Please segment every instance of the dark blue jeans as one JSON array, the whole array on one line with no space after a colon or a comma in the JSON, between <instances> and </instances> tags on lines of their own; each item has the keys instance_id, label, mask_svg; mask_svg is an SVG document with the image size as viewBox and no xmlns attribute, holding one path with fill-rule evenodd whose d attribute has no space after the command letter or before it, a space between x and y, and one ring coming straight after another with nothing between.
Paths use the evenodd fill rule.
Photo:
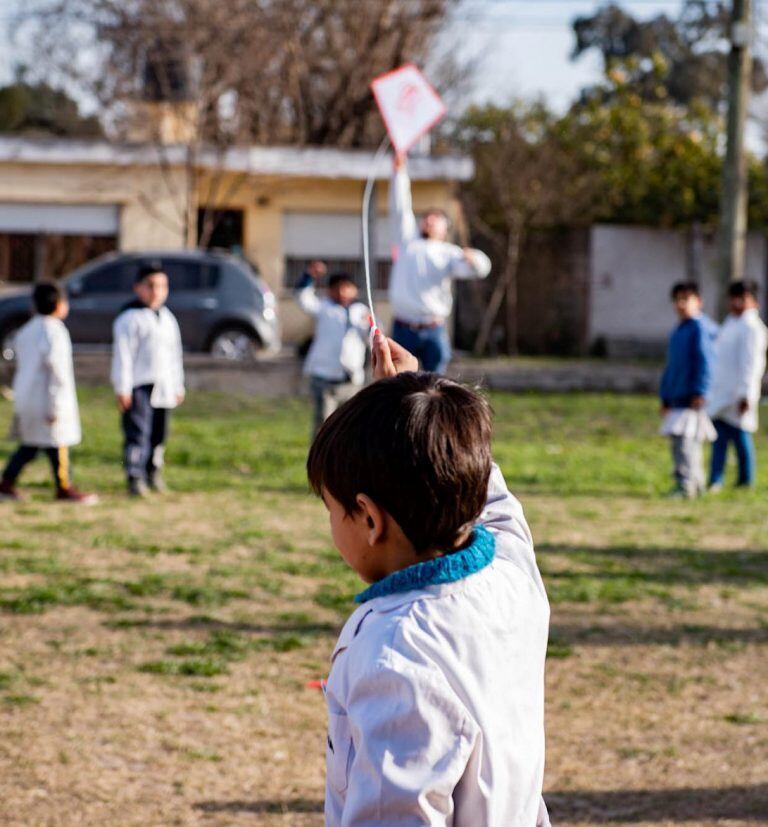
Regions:
<instances>
[{"instance_id":1,"label":"dark blue jeans","mask_svg":"<svg viewBox=\"0 0 768 827\"><path fill-rule=\"evenodd\" d=\"M150 401L153 385L146 385L133 388L131 408L122 414L122 425L124 436L124 466L127 477L145 480L152 477L163 465L164 444L167 432L168 410L151 407Z\"/></svg>"},{"instance_id":2,"label":"dark blue jeans","mask_svg":"<svg viewBox=\"0 0 768 827\"><path fill-rule=\"evenodd\" d=\"M416 329L400 322L395 321L392 334L392 338L419 359L423 370L438 373L444 373L451 358L451 347L445 325L426 328Z\"/></svg>"},{"instance_id":3,"label":"dark blue jeans","mask_svg":"<svg viewBox=\"0 0 768 827\"><path fill-rule=\"evenodd\" d=\"M723 480L727 455L728 444L732 441L735 447L738 464L738 471L737 484L746 486L753 485L755 473L755 455L752 434L720 419L715 419L713 423L717 432L717 438L712 448L710 478L710 484L720 484Z\"/></svg>"}]
</instances>

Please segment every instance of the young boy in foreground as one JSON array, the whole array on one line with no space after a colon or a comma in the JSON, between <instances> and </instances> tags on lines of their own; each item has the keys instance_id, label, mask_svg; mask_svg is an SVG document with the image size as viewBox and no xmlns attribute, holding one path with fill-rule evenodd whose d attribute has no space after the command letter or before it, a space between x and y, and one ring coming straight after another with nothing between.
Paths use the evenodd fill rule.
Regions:
<instances>
[{"instance_id":1,"label":"young boy in foreground","mask_svg":"<svg viewBox=\"0 0 768 827\"><path fill-rule=\"evenodd\" d=\"M714 342L717 332L717 325L702 312L702 301L697 282L677 282L672 288L670 297L679 322L670 336L666 366L660 384L661 411L663 418L662 433L670 438L675 486L670 496L693 498L703 493L705 486L703 462L703 443L714 439L715 431L704 410L705 397L709 390L712 374Z\"/></svg>"},{"instance_id":2,"label":"young boy in foreground","mask_svg":"<svg viewBox=\"0 0 768 827\"><path fill-rule=\"evenodd\" d=\"M95 503L98 497L80 491L70 483L69 447L78 444L82 438L72 359L71 339L64 323L69 311L69 305L61 288L56 283L42 282L35 286L32 298L35 315L19 331L16 341L17 364L13 385L15 411L14 424L21 444L10 459L0 478L0 499L17 500L22 498L14 485L24 467L42 450L48 457L54 476L57 500L87 505Z\"/></svg>"},{"instance_id":3,"label":"young boy in foreground","mask_svg":"<svg viewBox=\"0 0 768 827\"><path fill-rule=\"evenodd\" d=\"M335 648L326 693L329 717L325 814L327 825L451 825L455 827L532 827L549 824L541 795L544 760L544 667L548 630L549 608L522 508L509 491L490 454L491 418L488 403L475 392L434 374L416 373L416 359L377 332L373 348L374 382L337 410L322 426L311 448L307 464L310 483L328 509L333 540L345 560L370 586L356 598L361 605L346 622Z\"/></svg>"},{"instance_id":4,"label":"young boy in foreground","mask_svg":"<svg viewBox=\"0 0 768 827\"><path fill-rule=\"evenodd\" d=\"M138 271L134 284L136 299L125 307L117 317L113 326L113 355L111 376L124 434L124 465L129 496L146 497L149 488L161 492L166 489L162 476L169 411L183 402L185 395L181 336L176 318L165 305L169 293L168 276L157 267L145 266Z\"/></svg>"}]
</instances>

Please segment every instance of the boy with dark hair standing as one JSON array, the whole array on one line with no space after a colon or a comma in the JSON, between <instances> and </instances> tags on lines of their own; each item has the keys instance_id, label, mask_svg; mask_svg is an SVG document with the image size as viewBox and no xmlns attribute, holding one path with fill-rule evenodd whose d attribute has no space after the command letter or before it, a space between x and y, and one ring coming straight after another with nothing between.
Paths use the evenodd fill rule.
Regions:
<instances>
[{"instance_id":1,"label":"boy with dark hair standing","mask_svg":"<svg viewBox=\"0 0 768 827\"><path fill-rule=\"evenodd\" d=\"M81 442L81 431L73 368L71 340L64 321L70 311L66 296L57 284L43 281L35 286L32 298L35 315L18 332L16 340L17 365L13 385L15 411L14 426L21 444L4 469L0 483L0 499L20 500L21 496L14 485L23 468L36 457L40 450L44 451L50 462L55 480L57 500L88 505L97 502L97 495L82 493L70 483L69 447Z\"/></svg>"},{"instance_id":2,"label":"boy with dark hair standing","mask_svg":"<svg viewBox=\"0 0 768 827\"><path fill-rule=\"evenodd\" d=\"M308 376L314 405L313 434L317 432L322 423L340 404L353 396L363 384L367 337L370 329L368 307L357 300L358 289L351 276L343 272L333 273L328 279L327 297L321 299L316 293L316 281L325 271L324 265L318 268L319 262L315 262L298 283L296 298L300 308L315 318L315 334L304 364L304 374Z\"/></svg>"},{"instance_id":3,"label":"boy with dark hair standing","mask_svg":"<svg viewBox=\"0 0 768 827\"><path fill-rule=\"evenodd\" d=\"M718 434L712 450L710 476L710 490L716 492L722 489L728 445L732 441L735 446L738 464L737 486L753 485L755 473L755 460L752 433L757 430L762 379L766 366L766 347L768 343L768 333L758 313L758 286L752 279L732 283L729 288L729 314L723 324L716 345L716 361L711 390L708 399L708 410Z\"/></svg>"},{"instance_id":4,"label":"boy with dark hair standing","mask_svg":"<svg viewBox=\"0 0 768 827\"><path fill-rule=\"evenodd\" d=\"M124 464L129 495L139 497L146 496L148 487L155 491L165 491L162 472L169 411L183 402L185 395L181 337L176 318L165 305L169 292L167 275L158 267L145 266L138 271L134 284L136 299L122 310L113 324L113 355L111 376L118 407L122 415L122 427L124 435Z\"/></svg>"},{"instance_id":5,"label":"boy with dark hair standing","mask_svg":"<svg viewBox=\"0 0 768 827\"><path fill-rule=\"evenodd\" d=\"M413 372L419 362L410 354L377 332L373 348L375 382L338 409L322 426L311 448L307 465L309 481L328 509L332 539L344 559L369 586L355 599L361 604L346 622L333 652L326 694L329 715L325 817L328 827L382 827L399 824L463 827L532 827L549 824L541 794L544 759L544 665L548 632L549 608L522 508L509 491L490 453L491 417L488 403L475 392L433 374Z\"/></svg>"},{"instance_id":6,"label":"boy with dark hair standing","mask_svg":"<svg viewBox=\"0 0 768 827\"><path fill-rule=\"evenodd\" d=\"M702 313L702 302L697 282L677 282L671 289L671 300L680 321L670 336L666 366L661 380L660 393L663 417L662 434L670 436L676 486L671 496L693 498L704 492L703 441L714 439L714 431L704 411L705 399L711 380L714 338L717 326Z\"/></svg>"}]
</instances>

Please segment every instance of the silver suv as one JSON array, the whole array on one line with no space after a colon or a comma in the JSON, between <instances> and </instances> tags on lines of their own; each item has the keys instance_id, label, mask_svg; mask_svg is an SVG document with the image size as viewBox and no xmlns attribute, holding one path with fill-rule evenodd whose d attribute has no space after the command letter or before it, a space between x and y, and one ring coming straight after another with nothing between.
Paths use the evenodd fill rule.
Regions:
<instances>
[{"instance_id":1,"label":"silver suv","mask_svg":"<svg viewBox=\"0 0 768 827\"><path fill-rule=\"evenodd\" d=\"M68 295L71 309L66 323L74 344L95 345L111 342L113 320L124 305L131 300L134 276L140 267L150 265L168 274L170 291L167 305L178 319L185 351L209 351L214 357L238 361L250 361L261 351L276 352L280 346L280 333L275 296L251 264L239 257L213 251L153 251L149 252L111 253L91 261L62 280ZM4 359L13 359L13 341L17 330L30 316L30 292L26 292L0 299L0 351Z\"/></svg>"}]
</instances>

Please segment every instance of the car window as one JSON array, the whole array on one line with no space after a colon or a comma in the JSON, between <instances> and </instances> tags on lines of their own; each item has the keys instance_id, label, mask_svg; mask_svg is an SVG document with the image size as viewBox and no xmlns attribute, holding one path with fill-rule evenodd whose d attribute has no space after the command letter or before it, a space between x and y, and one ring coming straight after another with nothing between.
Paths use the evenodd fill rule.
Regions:
<instances>
[{"instance_id":1,"label":"car window","mask_svg":"<svg viewBox=\"0 0 768 827\"><path fill-rule=\"evenodd\" d=\"M82 278L82 293L115 293L130 292L132 284L132 278L126 267L124 262L115 262L104 266Z\"/></svg>"},{"instance_id":2,"label":"car window","mask_svg":"<svg viewBox=\"0 0 768 827\"><path fill-rule=\"evenodd\" d=\"M194 291L209 290L216 287L219 277L219 266L213 263L179 259L163 259L163 268L169 279L169 287L171 294L175 291Z\"/></svg>"}]
</instances>

